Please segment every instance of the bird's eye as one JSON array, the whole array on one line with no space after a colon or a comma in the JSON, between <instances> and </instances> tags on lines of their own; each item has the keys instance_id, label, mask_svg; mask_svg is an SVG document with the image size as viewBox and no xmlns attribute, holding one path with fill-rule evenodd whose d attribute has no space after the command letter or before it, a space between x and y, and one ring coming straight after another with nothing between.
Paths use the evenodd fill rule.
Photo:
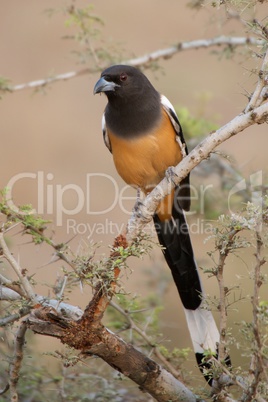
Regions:
<instances>
[{"instance_id":1,"label":"bird's eye","mask_svg":"<svg viewBox=\"0 0 268 402\"><path fill-rule=\"evenodd\" d=\"M127 80L127 74L123 73L120 75L120 81L124 82L125 81Z\"/></svg>"}]
</instances>

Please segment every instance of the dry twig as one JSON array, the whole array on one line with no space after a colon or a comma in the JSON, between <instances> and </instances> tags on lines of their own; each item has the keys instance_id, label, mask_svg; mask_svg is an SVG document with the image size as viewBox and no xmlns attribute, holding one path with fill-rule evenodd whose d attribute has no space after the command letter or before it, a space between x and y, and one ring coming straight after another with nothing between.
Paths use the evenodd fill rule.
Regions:
<instances>
[{"instance_id":1,"label":"dry twig","mask_svg":"<svg viewBox=\"0 0 268 402\"><path fill-rule=\"evenodd\" d=\"M261 46L265 41L251 37L233 37L221 36L207 39L202 39L190 41L180 42L173 46L155 51L140 57L135 58L122 61L122 64L126 64L138 67L147 67L153 62L163 59L167 59L172 57L176 54L188 50L193 50L197 49L224 46L230 46L234 47L243 46ZM97 68L85 68L77 71L73 71L38 80L7 87L9 92L11 92L29 89L37 89L59 81L65 81L70 79L79 77L84 75L93 74L101 70Z\"/></svg>"}]
</instances>

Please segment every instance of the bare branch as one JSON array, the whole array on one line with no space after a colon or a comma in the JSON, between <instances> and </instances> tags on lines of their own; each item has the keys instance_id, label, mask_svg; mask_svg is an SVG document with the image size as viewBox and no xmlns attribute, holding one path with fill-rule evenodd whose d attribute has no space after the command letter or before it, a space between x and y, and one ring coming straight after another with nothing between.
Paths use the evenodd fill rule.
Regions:
<instances>
[{"instance_id":1,"label":"bare branch","mask_svg":"<svg viewBox=\"0 0 268 402\"><path fill-rule=\"evenodd\" d=\"M76 306L74 306L64 302L59 302L58 300L54 299L50 299L43 296L37 295L37 302L43 306L50 307L52 307L57 311L63 316L71 319L75 321L81 318L83 314L83 310Z\"/></svg>"},{"instance_id":2,"label":"bare branch","mask_svg":"<svg viewBox=\"0 0 268 402\"><path fill-rule=\"evenodd\" d=\"M48 307L52 307L64 316L71 319L76 320L80 319L83 315L83 311L79 307L68 304L69 303L62 302L56 299L51 299L40 295L36 295L36 302L41 305ZM31 311L32 307L29 306L21 309L19 313L11 315L0 320L0 326L4 326L12 322L16 321L22 317L26 315ZM0 300L13 301L22 300L22 296L19 294L8 288L2 287L0 290Z\"/></svg>"},{"instance_id":3,"label":"bare branch","mask_svg":"<svg viewBox=\"0 0 268 402\"><path fill-rule=\"evenodd\" d=\"M171 47L159 50L138 58L131 59L126 61L127 64L132 65L137 67L145 65L153 61L170 58L177 53L188 50L207 48L217 46L221 46L225 45L232 46L239 46L252 45L257 46L261 45L266 42L252 37L233 37L221 36L209 39L200 39L192 41L186 42L180 42L176 45Z\"/></svg>"},{"instance_id":4,"label":"bare branch","mask_svg":"<svg viewBox=\"0 0 268 402\"><path fill-rule=\"evenodd\" d=\"M24 321L20 326L16 334L15 343L14 354L10 367L10 379L9 383L10 387L11 401L14 402L18 402L18 396L16 386L17 388L17 383L19 379L19 372L20 370L23 357L23 349L25 342L25 334L27 329L27 325Z\"/></svg>"},{"instance_id":5,"label":"bare branch","mask_svg":"<svg viewBox=\"0 0 268 402\"><path fill-rule=\"evenodd\" d=\"M127 376L139 385L143 391L150 393L158 402L167 402L171 400L175 402L185 401L190 402L197 402L197 397L178 380L163 368L137 350L130 344L128 344L109 330L104 327L99 323L81 322L69 322L56 315L53 311L46 308L35 309L28 319L27 324L30 329L37 333L56 337L60 338L63 342L77 349L81 350L83 354L93 354L99 356L115 369Z\"/></svg>"},{"instance_id":6,"label":"bare branch","mask_svg":"<svg viewBox=\"0 0 268 402\"><path fill-rule=\"evenodd\" d=\"M28 82L28 83L19 84L14 86L11 86L10 89L11 92L16 91L18 91L26 89L34 89L46 86L46 85L57 82L58 81L64 81L84 75L94 73L98 70L94 69L86 68L87 69L82 69L78 71L75 71L59 74L55 76L50 77L43 79Z\"/></svg>"},{"instance_id":7,"label":"bare branch","mask_svg":"<svg viewBox=\"0 0 268 402\"><path fill-rule=\"evenodd\" d=\"M224 361L226 357L226 342L227 320L227 316L226 295L229 289L226 289L224 279L224 269L226 258L227 258L232 247L233 240L236 235L241 229L233 230L228 234L228 243L224 245L224 251L221 247L219 250L219 261L218 266L216 272L216 277L218 282L219 288L219 301L220 323L220 340L218 353L220 361Z\"/></svg>"},{"instance_id":8,"label":"bare branch","mask_svg":"<svg viewBox=\"0 0 268 402\"><path fill-rule=\"evenodd\" d=\"M9 288L1 286L0 289L0 300L11 301L19 300L21 299L21 295Z\"/></svg>"},{"instance_id":9,"label":"bare branch","mask_svg":"<svg viewBox=\"0 0 268 402\"><path fill-rule=\"evenodd\" d=\"M0 230L0 245L2 249L2 252L4 256L10 264L13 269L20 280L21 283L25 293L25 296L30 299L33 303L36 303L36 296L32 287L29 282L29 281L27 277L20 266L15 259L9 249L5 241L4 237L4 233Z\"/></svg>"},{"instance_id":10,"label":"bare branch","mask_svg":"<svg viewBox=\"0 0 268 402\"><path fill-rule=\"evenodd\" d=\"M223 361L225 359L226 355L225 347L226 341L227 319L226 298L226 289L225 291L223 272L224 263L226 256L221 255L220 258L218 269L217 278L220 292L219 293L219 300L220 322L220 329L219 327L220 333L219 354L219 360Z\"/></svg>"},{"instance_id":11,"label":"bare branch","mask_svg":"<svg viewBox=\"0 0 268 402\"><path fill-rule=\"evenodd\" d=\"M12 283L12 281L4 276L5 275L0 274L0 285L11 285Z\"/></svg>"},{"instance_id":12,"label":"bare branch","mask_svg":"<svg viewBox=\"0 0 268 402\"><path fill-rule=\"evenodd\" d=\"M170 47L158 50L140 57L135 58L122 61L122 64L127 64L138 67L147 66L152 62L162 59L167 59L173 57L174 55L183 51L197 49L214 47L215 46L232 46L232 47L253 45L252 46L262 46L266 41L257 39L253 37L233 37L221 36L216 38L193 40L195 41L182 42ZM84 75L93 74L101 70L98 68L87 68L76 71L73 71L60 74L50 77L26 83L9 86L8 89L11 92L27 89L35 89L60 81L64 81Z\"/></svg>"},{"instance_id":13,"label":"bare branch","mask_svg":"<svg viewBox=\"0 0 268 402\"><path fill-rule=\"evenodd\" d=\"M25 307L21 309L20 309L19 313L13 314L6 317L0 319L0 327L3 327L9 324L11 324L17 321L28 314L31 310L31 308L29 307Z\"/></svg>"},{"instance_id":14,"label":"bare branch","mask_svg":"<svg viewBox=\"0 0 268 402\"><path fill-rule=\"evenodd\" d=\"M261 253L262 251L263 243L259 227L256 230L256 254L255 252L256 262L254 274L254 288L252 300L253 312L253 331L255 342L254 348L250 362L250 366L249 379L250 383L245 394L242 399L245 402L249 402L255 399L257 400L258 392L258 386L261 379L261 375L264 374L267 383L268 380L267 375L265 369L265 365L263 357L263 343L260 326L259 319L259 301L260 289L262 285L263 281L261 272L261 268L266 262L264 258L263 259Z\"/></svg>"},{"instance_id":15,"label":"bare branch","mask_svg":"<svg viewBox=\"0 0 268 402\"><path fill-rule=\"evenodd\" d=\"M183 178L187 176L193 168L199 164L202 160L207 159L213 150L222 143L231 137L241 132L250 126L257 123L260 124L266 122L268 119L268 104L267 102L262 105L249 112L240 114L228 123L209 135L186 156L175 168L176 177L173 177L172 182L165 178L160 182L148 196L144 199L139 211L134 211L134 212L128 223L128 235L130 238L134 238L146 224L151 220L154 213L157 208L159 203L171 190L174 186L179 184Z\"/></svg>"},{"instance_id":16,"label":"bare branch","mask_svg":"<svg viewBox=\"0 0 268 402\"><path fill-rule=\"evenodd\" d=\"M2 289L7 288L14 292L13 294L14 300L19 296L24 296L25 293L24 292L20 285L17 283L12 282L12 281L4 276L5 275L0 274L0 286L4 286L4 288L0 287L0 300L5 300L4 296L8 294L7 290L3 290L2 292ZM10 297L12 293L13 292L9 292ZM18 294L18 296L14 295L17 294Z\"/></svg>"},{"instance_id":17,"label":"bare branch","mask_svg":"<svg viewBox=\"0 0 268 402\"><path fill-rule=\"evenodd\" d=\"M246 108L245 109L245 113L249 112L250 111L255 107L260 105L263 101L263 99L265 99L267 88L263 95L261 96L263 90L268 83L268 48L266 52L267 53L265 53L261 68L258 75L258 82L254 91Z\"/></svg>"},{"instance_id":18,"label":"bare branch","mask_svg":"<svg viewBox=\"0 0 268 402\"><path fill-rule=\"evenodd\" d=\"M168 361L160 351L158 347L153 343L152 342L150 338L146 333L146 332L142 330L137 326L128 313L125 312L122 308L112 301L111 300L110 305L111 306L116 309L119 313L125 317L129 324L130 328L139 334L153 350L153 352L161 362L169 371L175 378L182 380L181 376L178 370L176 370L172 364Z\"/></svg>"}]
</instances>

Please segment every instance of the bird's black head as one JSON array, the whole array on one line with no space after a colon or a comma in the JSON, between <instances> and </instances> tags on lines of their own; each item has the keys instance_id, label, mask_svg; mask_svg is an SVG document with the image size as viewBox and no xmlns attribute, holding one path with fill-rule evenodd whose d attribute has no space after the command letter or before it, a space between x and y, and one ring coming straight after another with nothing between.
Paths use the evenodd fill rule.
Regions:
<instances>
[{"instance_id":1,"label":"bird's black head","mask_svg":"<svg viewBox=\"0 0 268 402\"><path fill-rule=\"evenodd\" d=\"M102 72L101 77L97 82L94 88L94 94L104 92L108 99L108 103L105 109L105 114L106 126L116 134L124 137L133 135L144 134L160 120L161 116L161 108L160 95L155 89L145 75L139 70L131 66L125 65L116 65L106 69Z\"/></svg>"},{"instance_id":2,"label":"bird's black head","mask_svg":"<svg viewBox=\"0 0 268 402\"><path fill-rule=\"evenodd\" d=\"M155 90L148 79L141 71L134 67L126 65L115 65L106 69L102 72L101 77L97 82L94 88L94 94L103 92L107 95L108 99L115 97L120 98L120 97L126 99L131 97L132 99L143 94L146 90L155 91Z\"/></svg>"}]
</instances>

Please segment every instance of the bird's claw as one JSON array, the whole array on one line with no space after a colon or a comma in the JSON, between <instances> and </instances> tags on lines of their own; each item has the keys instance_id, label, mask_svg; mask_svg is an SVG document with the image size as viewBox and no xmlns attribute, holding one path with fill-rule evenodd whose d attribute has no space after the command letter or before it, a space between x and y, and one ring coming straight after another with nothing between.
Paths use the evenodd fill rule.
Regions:
<instances>
[{"instance_id":1,"label":"bird's claw","mask_svg":"<svg viewBox=\"0 0 268 402\"><path fill-rule=\"evenodd\" d=\"M168 181L173 183L174 185L175 186L176 186L176 182L174 180L175 177L179 177L178 176L175 171L175 168L173 166L169 166L171 167L168 167L165 173L165 175Z\"/></svg>"},{"instance_id":2,"label":"bird's claw","mask_svg":"<svg viewBox=\"0 0 268 402\"><path fill-rule=\"evenodd\" d=\"M140 210L144 207L144 203L142 202L140 198L138 198L135 203L134 207L133 208L133 212L139 214Z\"/></svg>"},{"instance_id":3,"label":"bird's claw","mask_svg":"<svg viewBox=\"0 0 268 402\"><path fill-rule=\"evenodd\" d=\"M151 215L148 211L145 205L141 199L140 196L140 192L138 189L137 195L137 199L133 208L133 212L137 217L142 219L142 220L147 222L151 221L152 216Z\"/></svg>"}]
</instances>

